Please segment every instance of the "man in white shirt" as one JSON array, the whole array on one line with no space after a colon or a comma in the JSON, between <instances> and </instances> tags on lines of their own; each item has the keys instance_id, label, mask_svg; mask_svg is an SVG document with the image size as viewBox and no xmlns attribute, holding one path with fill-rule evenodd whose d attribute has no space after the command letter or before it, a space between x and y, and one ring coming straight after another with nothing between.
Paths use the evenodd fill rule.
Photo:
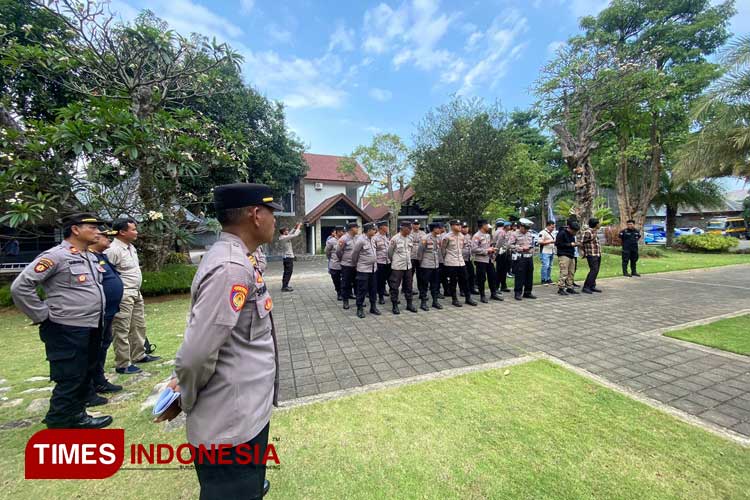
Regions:
<instances>
[{"instance_id":1,"label":"man in white shirt","mask_svg":"<svg viewBox=\"0 0 750 500\"><path fill-rule=\"evenodd\" d=\"M555 228L555 222L550 220L551 221L547 221L546 227L539 233L540 257L541 263L541 274L542 284L547 285L552 283L551 276L551 269L554 257L555 249L555 236L554 232Z\"/></svg>"},{"instance_id":2,"label":"man in white shirt","mask_svg":"<svg viewBox=\"0 0 750 500\"><path fill-rule=\"evenodd\" d=\"M284 227L280 229L279 241L282 242L283 270L284 268L282 279L282 292L290 292L294 289L288 285L291 278L293 271L294 256L292 244L292 239L300 235L301 231L301 223L297 223L291 233L288 228Z\"/></svg>"},{"instance_id":3,"label":"man in white shirt","mask_svg":"<svg viewBox=\"0 0 750 500\"><path fill-rule=\"evenodd\" d=\"M133 219L124 218L113 221L113 228L117 233L112 243L105 253L112 265L119 274L123 283L124 289L119 311L113 319L112 325L116 372L122 374L132 374L142 371L134 364L159 360L160 356L151 356L145 352L146 330L144 301L140 291L142 278L137 251L133 244L138 235L136 223Z\"/></svg>"}]
</instances>

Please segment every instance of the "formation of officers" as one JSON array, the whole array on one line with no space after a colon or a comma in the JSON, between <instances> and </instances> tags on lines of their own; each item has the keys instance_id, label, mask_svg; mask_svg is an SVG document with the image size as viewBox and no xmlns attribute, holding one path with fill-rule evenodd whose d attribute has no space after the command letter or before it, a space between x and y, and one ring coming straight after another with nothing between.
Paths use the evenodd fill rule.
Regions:
<instances>
[{"instance_id":1,"label":"formation of officers","mask_svg":"<svg viewBox=\"0 0 750 500\"><path fill-rule=\"evenodd\" d=\"M343 226L337 226L327 241L325 249L329 270L338 300L343 301L343 309L350 309L350 299L355 298L358 318L365 318L365 298L369 299L369 312L374 315L381 315L378 305L385 305L385 298L390 297L392 314L401 314L399 294L404 295L407 311L418 313L414 295L418 295L420 309L428 312L430 308L443 309L440 300L448 297L454 307L463 307L458 295L464 297L464 305L478 306L472 295L478 295L480 302L503 301L503 292L509 292L506 283L507 276L513 271L515 278L514 299L519 300L537 298L532 294L534 240L529 230L533 224L529 219L522 219L516 224L497 219L494 235L488 220L478 220L478 230L471 236L467 221L451 220L446 224L435 222L429 224L425 232L418 221L400 223L399 232L390 237L386 221L365 224L361 235L357 223L353 222Z\"/></svg>"}]
</instances>

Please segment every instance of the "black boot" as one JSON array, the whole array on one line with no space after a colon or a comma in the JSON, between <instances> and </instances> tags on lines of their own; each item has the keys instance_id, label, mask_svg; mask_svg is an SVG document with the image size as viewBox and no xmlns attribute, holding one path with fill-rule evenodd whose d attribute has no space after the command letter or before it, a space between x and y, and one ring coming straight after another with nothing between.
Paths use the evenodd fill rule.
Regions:
<instances>
[{"instance_id":1,"label":"black boot","mask_svg":"<svg viewBox=\"0 0 750 500\"><path fill-rule=\"evenodd\" d=\"M496 291L496 293L491 295L490 299L493 300L498 301L502 301L504 300L501 294L498 294Z\"/></svg>"},{"instance_id":2,"label":"black boot","mask_svg":"<svg viewBox=\"0 0 750 500\"><path fill-rule=\"evenodd\" d=\"M385 301L384 296L380 296L378 302L381 305L385 304Z\"/></svg>"},{"instance_id":3,"label":"black boot","mask_svg":"<svg viewBox=\"0 0 750 500\"><path fill-rule=\"evenodd\" d=\"M471 294L469 293L467 293L465 297L465 303L468 305L472 306L476 306L479 304L471 298Z\"/></svg>"},{"instance_id":4,"label":"black boot","mask_svg":"<svg viewBox=\"0 0 750 500\"><path fill-rule=\"evenodd\" d=\"M407 310L414 313L417 313L418 311L416 307L411 299L407 299Z\"/></svg>"},{"instance_id":5,"label":"black boot","mask_svg":"<svg viewBox=\"0 0 750 500\"><path fill-rule=\"evenodd\" d=\"M393 301L392 306L392 313L395 315L399 315L400 313L400 311L397 303Z\"/></svg>"},{"instance_id":6,"label":"black boot","mask_svg":"<svg viewBox=\"0 0 750 500\"><path fill-rule=\"evenodd\" d=\"M443 309L443 306L439 303L437 295L434 295L432 301L432 307L436 309Z\"/></svg>"},{"instance_id":7,"label":"black boot","mask_svg":"<svg viewBox=\"0 0 750 500\"><path fill-rule=\"evenodd\" d=\"M462 307L462 305L458 299L458 298L454 296L452 300L452 305L456 307Z\"/></svg>"},{"instance_id":8,"label":"black boot","mask_svg":"<svg viewBox=\"0 0 750 500\"><path fill-rule=\"evenodd\" d=\"M350 308L348 299L343 299L343 309L348 310Z\"/></svg>"},{"instance_id":9,"label":"black boot","mask_svg":"<svg viewBox=\"0 0 750 500\"><path fill-rule=\"evenodd\" d=\"M487 298L484 294L481 294L480 297L480 302L485 303L485 304L489 302Z\"/></svg>"},{"instance_id":10,"label":"black boot","mask_svg":"<svg viewBox=\"0 0 750 500\"><path fill-rule=\"evenodd\" d=\"M420 309L421 309L424 311L429 311L429 308L427 303L427 299L425 298L426 299L421 299Z\"/></svg>"},{"instance_id":11,"label":"black boot","mask_svg":"<svg viewBox=\"0 0 750 500\"><path fill-rule=\"evenodd\" d=\"M365 318L364 307L358 305L357 308L357 316L360 318Z\"/></svg>"},{"instance_id":12,"label":"black boot","mask_svg":"<svg viewBox=\"0 0 750 500\"><path fill-rule=\"evenodd\" d=\"M337 295L337 301L342 301L342 299L343 299L341 294L339 292Z\"/></svg>"},{"instance_id":13,"label":"black boot","mask_svg":"<svg viewBox=\"0 0 750 500\"><path fill-rule=\"evenodd\" d=\"M374 315L378 316L382 314L381 313L377 307L373 304L371 304L370 310L369 312Z\"/></svg>"},{"instance_id":14,"label":"black boot","mask_svg":"<svg viewBox=\"0 0 750 500\"><path fill-rule=\"evenodd\" d=\"M514 295L515 300L521 301L522 299L522 293L520 292L515 292Z\"/></svg>"},{"instance_id":15,"label":"black boot","mask_svg":"<svg viewBox=\"0 0 750 500\"><path fill-rule=\"evenodd\" d=\"M388 290L384 291L384 297L389 297L390 295Z\"/></svg>"}]
</instances>

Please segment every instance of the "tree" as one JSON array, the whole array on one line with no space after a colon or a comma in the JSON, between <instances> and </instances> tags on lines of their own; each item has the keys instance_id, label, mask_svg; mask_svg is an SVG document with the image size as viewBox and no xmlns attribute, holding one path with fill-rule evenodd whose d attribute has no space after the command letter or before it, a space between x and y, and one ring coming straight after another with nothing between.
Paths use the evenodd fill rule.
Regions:
<instances>
[{"instance_id":1,"label":"tree","mask_svg":"<svg viewBox=\"0 0 750 500\"><path fill-rule=\"evenodd\" d=\"M338 170L345 172L352 172L356 161L362 164L370 177L380 191L371 195L373 204L389 206L390 212L390 227L397 227L398 217L409 181L410 166L409 151L398 135L387 133L382 133L374 136L372 142L369 146L363 145L358 146L350 156L351 161L343 161Z\"/></svg>"},{"instance_id":2,"label":"tree","mask_svg":"<svg viewBox=\"0 0 750 500\"><path fill-rule=\"evenodd\" d=\"M705 177L716 177L729 175L743 176L750 181L750 36L737 38L721 56L725 74L714 83L707 94L695 104L692 116L698 121L700 129L692 135L680 152L679 160L676 170L677 177L681 180Z\"/></svg>"},{"instance_id":3,"label":"tree","mask_svg":"<svg viewBox=\"0 0 750 500\"><path fill-rule=\"evenodd\" d=\"M419 125L415 138L415 146L413 157L415 171L413 183L417 198L427 209L456 216L463 216L473 223L502 189L503 175L507 170L513 145L506 129L505 117L496 106L487 106L481 100L455 97L449 103L429 112Z\"/></svg>"},{"instance_id":4,"label":"tree","mask_svg":"<svg viewBox=\"0 0 750 500\"><path fill-rule=\"evenodd\" d=\"M575 189L576 212L579 218L585 220L591 216L596 192L596 176L591 160L592 153L599 145L599 140L602 134L616 125L605 117L605 112L620 101L627 92L627 76L632 70L630 65L620 61L612 48L581 39L574 38L558 52L557 57L543 68L535 89L538 99L537 106L541 109L543 122L553 130L559 143L562 156L573 178Z\"/></svg>"},{"instance_id":5,"label":"tree","mask_svg":"<svg viewBox=\"0 0 750 500\"><path fill-rule=\"evenodd\" d=\"M715 181L707 180L691 181L679 184L675 182L673 176L668 172L662 172L660 188L652 203L657 207L665 206L666 210L666 246L672 246L673 236L676 225L676 218L678 209L681 205L691 207L697 210L701 210L705 207L718 206L723 202L724 196L723 190Z\"/></svg>"},{"instance_id":6,"label":"tree","mask_svg":"<svg viewBox=\"0 0 750 500\"><path fill-rule=\"evenodd\" d=\"M584 18L581 22L586 38L594 43L614 50L619 60L628 61L633 70L624 82L628 92L619 94L622 98L606 111L606 116L614 125L599 158L605 164L615 160L617 194L621 220L633 218L639 226L644 222L649 205L659 191L666 163L672 163L676 148L683 142L689 126L689 106L716 75L716 66L706 59L728 38L727 23L734 12L731 1L712 6L710 0L685 1L681 0L621 0L611 4L597 16Z\"/></svg>"}]
</instances>

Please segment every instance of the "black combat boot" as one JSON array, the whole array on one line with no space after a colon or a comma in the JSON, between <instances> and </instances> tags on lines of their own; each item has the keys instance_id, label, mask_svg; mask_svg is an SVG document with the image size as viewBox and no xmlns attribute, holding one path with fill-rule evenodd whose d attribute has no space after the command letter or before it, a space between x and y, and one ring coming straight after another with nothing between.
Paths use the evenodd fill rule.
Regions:
<instances>
[{"instance_id":1,"label":"black combat boot","mask_svg":"<svg viewBox=\"0 0 750 500\"><path fill-rule=\"evenodd\" d=\"M432 303L432 307L436 309L443 309L443 306L439 303L438 299L438 295L433 295Z\"/></svg>"},{"instance_id":2,"label":"black combat boot","mask_svg":"<svg viewBox=\"0 0 750 500\"><path fill-rule=\"evenodd\" d=\"M471 298L471 294L467 294L465 298L465 303L468 305L472 306L476 306L479 304Z\"/></svg>"},{"instance_id":3,"label":"black combat boot","mask_svg":"<svg viewBox=\"0 0 750 500\"><path fill-rule=\"evenodd\" d=\"M395 315L399 315L400 313L400 311L397 302L392 302L392 313Z\"/></svg>"},{"instance_id":4,"label":"black combat boot","mask_svg":"<svg viewBox=\"0 0 750 500\"><path fill-rule=\"evenodd\" d=\"M421 309L424 311L429 311L429 308L427 302L428 302L426 298L425 299L421 299L420 309Z\"/></svg>"},{"instance_id":5,"label":"black combat boot","mask_svg":"<svg viewBox=\"0 0 750 500\"><path fill-rule=\"evenodd\" d=\"M384 296L380 296L378 302L380 305L384 305L385 303L385 301Z\"/></svg>"},{"instance_id":6,"label":"black combat boot","mask_svg":"<svg viewBox=\"0 0 750 500\"><path fill-rule=\"evenodd\" d=\"M381 313L377 307L373 304L371 304L370 311L370 313L377 316L381 315Z\"/></svg>"},{"instance_id":7,"label":"black combat boot","mask_svg":"<svg viewBox=\"0 0 750 500\"><path fill-rule=\"evenodd\" d=\"M502 301L504 300L502 296L503 295L497 292L493 294L492 294L490 298L492 300L498 301Z\"/></svg>"},{"instance_id":8,"label":"black combat boot","mask_svg":"<svg viewBox=\"0 0 750 500\"><path fill-rule=\"evenodd\" d=\"M348 299L343 299L343 309L348 310L350 308Z\"/></svg>"},{"instance_id":9,"label":"black combat boot","mask_svg":"<svg viewBox=\"0 0 750 500\"><path fill-rule=\"evenodd\" d=\"M462 305L456 296L455 295L452 299L452 305L456 307L462 307Z\"/></svg>"},{"instance_id":10,"label":"black combat boot","mask_svg":"<svg viewBox=\"0 0 750 500\"><path fill-rule=\"evenodd\" d=\"M411 299L407 299L407 307L406 309L411 312L416 313L418 312L417 308L414 305L412 300Z\"/></svg>"},{"instance_id":11,"label":"black combat boot","mask_svg":"<svg viewBox=\"0 0 750 500\"><path fill-rule=\"evenodd\" d=\"M489 302L485 294L480 294L480 302L485 303L485 304Z\"/></svg>"},{"instance_id":12,"label":"black combat boot","mask_svg":"<svg viewBox=\"0 0 750 500\"><path fill-rule=\"evenodd\" d=\"M343 299L341 294L339 292L337 295L337 301L342 301L342 299Z\"/></svg>"},{"instance_id":13,"label":"black combat boot","mask_svg":"<svg viewBox=\"0 0 750 500\"><path fill-rule=\"evenodd\" d=\"M364 307L358 305L357 308L357 316L360 318L365 318L365 316Z\"/></svg>"},{"instance_id":14,"label":"black combat boot","mask_svg":"<svg viewBox=\"0 0 750 500\"><path fill-rule=\"evenodd\" d=\"M514 295L515 300L521 301L522 299L522 293L520 292L515 292Z\"/></svg>"}]
</instances>

